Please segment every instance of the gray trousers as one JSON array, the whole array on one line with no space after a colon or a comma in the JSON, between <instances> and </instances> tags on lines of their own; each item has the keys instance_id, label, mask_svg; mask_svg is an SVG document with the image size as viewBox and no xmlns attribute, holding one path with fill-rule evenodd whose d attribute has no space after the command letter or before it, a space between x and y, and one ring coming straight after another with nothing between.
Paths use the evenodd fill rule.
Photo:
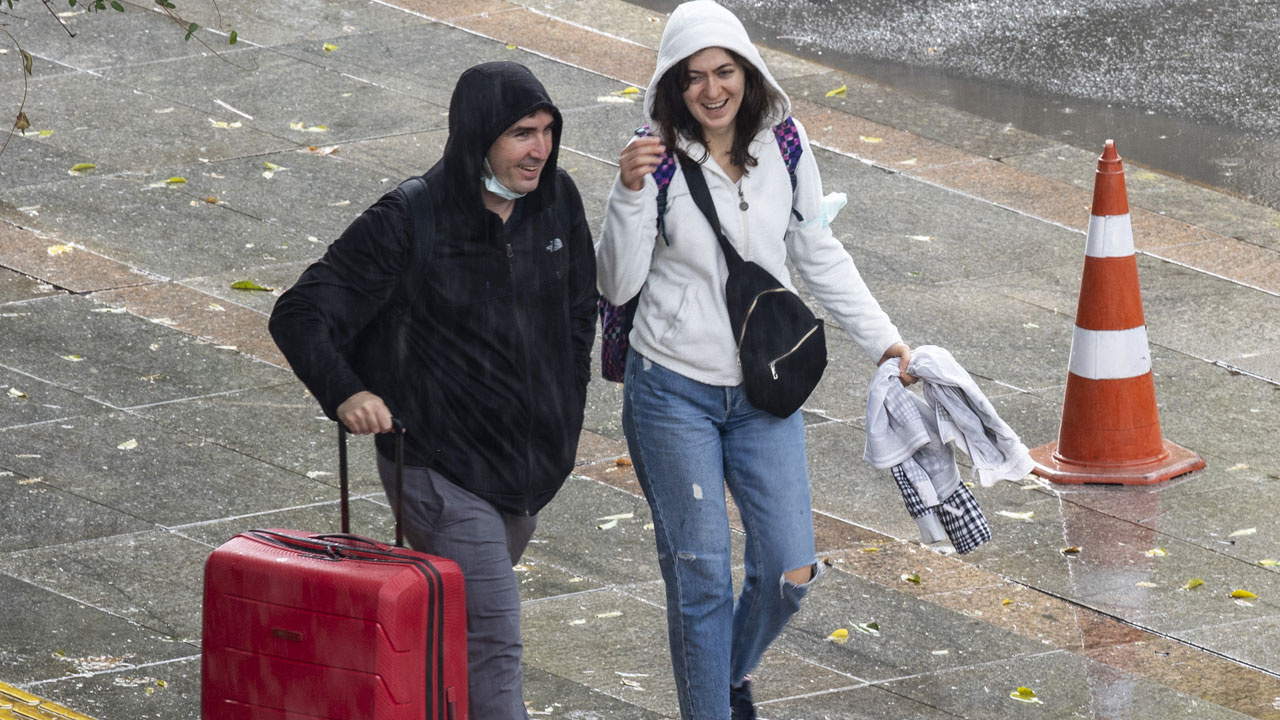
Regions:
<instances>
[{"instance_id":1,"label":"gray trousers","mask_svg":"<svg viewBox=\"0 0 1280 720\"><path fill-rule=\"evenodd\" d=\"M404 473L403 533L408 545L416 550L450 559L458 564L465 579L467 622L470 717L476 720L528 720L523 698L521 661L520 604L518 585L513 569L527 545L536 527L536 518L506 514L428 468L406 466ZM396 507L394 463L378 454L378 470L392 507Z\"/></svg>"}]
</instances>

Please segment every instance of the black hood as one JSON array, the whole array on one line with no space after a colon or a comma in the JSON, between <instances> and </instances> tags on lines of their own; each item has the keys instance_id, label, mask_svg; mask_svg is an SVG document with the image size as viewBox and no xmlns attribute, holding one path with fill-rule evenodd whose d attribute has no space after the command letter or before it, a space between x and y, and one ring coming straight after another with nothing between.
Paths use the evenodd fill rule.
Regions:
<instances>
[{"instance_id":1,"label":"black hood","mask_svg":"<svg viewBox=\"0 0 1280 720\"><path fill-rule=\"evenodd\" d=\"M481 195L483 162L491 146L507 128L525 116L544 108L553 115L553 148L542 171L537 188L523 198L525 212L535 212L550 205L555 199L555 177L563 120L543 86L528 68L517 63L504 61L479 64L465 71L460 77L453 91L449 111L449 136L438 169L444 176L443 188L455 210L474 222L467 223L471 227L480 227L485 209Z\"/></svg>"}]
</instances>

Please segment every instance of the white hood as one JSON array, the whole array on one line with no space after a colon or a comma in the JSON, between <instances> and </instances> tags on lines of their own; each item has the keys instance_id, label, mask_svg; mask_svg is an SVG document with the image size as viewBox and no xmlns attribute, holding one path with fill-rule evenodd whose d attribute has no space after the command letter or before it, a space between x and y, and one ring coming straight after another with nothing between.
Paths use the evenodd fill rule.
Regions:
<instances>
[{"instance_id":1,"label":"white hood","mask_svg":"<svg viewBox=\"0 0 1280 720\"><path fill-rule=\"evenodd\" d=\"M758 50L752 43L743 25L735 15L712 0L694 0L680 4L668 20L660 44L656 69L649 84L645 99L645 115L651 119L656 87L662 76L680 61L706 48L719 47L731 50L753 65L781 97L783 107L774 109L778 114L767 118L767 125L772 126L789 116L791 111L789 97L768 70Z\"/></svg>"}]
</instances>

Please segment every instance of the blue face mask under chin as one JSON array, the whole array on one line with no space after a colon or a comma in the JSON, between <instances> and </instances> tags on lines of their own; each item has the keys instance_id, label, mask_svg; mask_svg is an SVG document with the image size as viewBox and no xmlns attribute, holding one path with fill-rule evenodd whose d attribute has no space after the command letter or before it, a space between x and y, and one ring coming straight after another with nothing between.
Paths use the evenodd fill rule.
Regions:
<instances>
[{"instance_id":1,"label":"blue face mask under chin","mask_svg":"<svg viewBox=\"0 0 1280 720\"><path fill-rule=\"evenodd\" d=\"M520 193L512 191L500 182L496 177L486 156L484 160L483 184L486 190L504 200L512 200L519 199L528 193Z\"/></svg>"}]
</instances>

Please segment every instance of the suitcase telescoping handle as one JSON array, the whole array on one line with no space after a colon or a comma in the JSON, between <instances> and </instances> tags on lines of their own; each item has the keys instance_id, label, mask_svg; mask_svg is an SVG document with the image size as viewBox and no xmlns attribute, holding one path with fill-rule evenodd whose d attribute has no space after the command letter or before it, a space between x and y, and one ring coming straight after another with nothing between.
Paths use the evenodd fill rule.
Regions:
<instances>
[{"instance_id":1,"label":"suitcase telescoping handle","mask_svg":"<svg viewBox=\"0 0 1280 720\"><path fill-rule=\"evenodd\" d=\"M404 449L404 425L398 418L392 418L393 430L395 434L395 494L396 502L393 511L395 522L395 546L404 547L401 523L403 499ZM338 425L341 510L341 530L343 535L350 534L349 507L349 489L347 447L347 428L339 421Z\"/></svg>"}]
</instances>

